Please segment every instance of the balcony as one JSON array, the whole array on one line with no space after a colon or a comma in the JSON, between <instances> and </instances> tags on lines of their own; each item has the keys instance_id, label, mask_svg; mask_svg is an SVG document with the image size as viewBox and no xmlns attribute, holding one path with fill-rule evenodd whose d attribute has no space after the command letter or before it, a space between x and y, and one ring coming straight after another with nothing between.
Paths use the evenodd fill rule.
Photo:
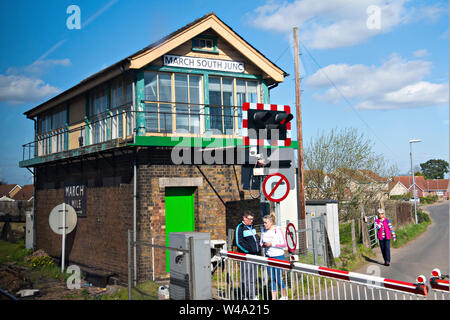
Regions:
<instances>
[{"instance_id":1,"label":"balcony","mask_svg":"<svg viewBox=\"0 0 450 320\"><path fill-rule=\"evenodd\" d=\"M199 146L203 147L212 146L234 146L242 144L240 133L242 125L242 110L240 106L220 106L161 101L143 101L146 111L135 111L130 104L119 107L66 127L41 134L37 134L35 141L23 145L23 152L20 167L27 167L39 164L127 146Z\"/></svg>"}]
</instances>

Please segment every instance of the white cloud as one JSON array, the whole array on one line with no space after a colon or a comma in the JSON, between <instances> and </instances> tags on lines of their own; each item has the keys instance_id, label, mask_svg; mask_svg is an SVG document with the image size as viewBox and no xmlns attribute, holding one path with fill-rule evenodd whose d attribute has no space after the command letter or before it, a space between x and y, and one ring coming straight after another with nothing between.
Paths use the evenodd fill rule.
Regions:
<instances>
[{"instance_id":1,"label":"white cloud","mask_svg":"<svg viewBox=\"0 0 450 320\"><path fill-rule=\"evenodd\" d=\"M413 52L414 57L418 57L419 58L428 56L429 54L427 50L428 49L419 49L421 50L417 50Z\"/></svg>"},{"instance_id":2,"label":"white cloud","mask_svg":"<svg viewBox=\"0 0 450 320\"><path fill-rule=\"evenodd\" d=\"M37 101L60 92L61 91L57 88L43 82L43 80L24 76L10 75L5 76L0 74L0 102L6 102L9 104L20 104L20 103Z\"/></svg>"},{"instance_id":3,"label":"white cloud","mask_svg":"<svg viewBox=\"0 0 450 320\"><path fill-rule=\"evenodd\" d=\"M300 40L305 42L311 48L325 49L349 46L361 43L374 36L391 31L396 26L420 19L436 19L442 12L442 8L435 6L424 6L419 10L406 8L405 4L408 0L297 0L293 2L277 2L269 0L266 4L257 8L247 17L254 26L262 29L291 34L294 26L299 27ZM374 15L374 11L368 10L370 8L379 9L379 20L378 15ZM376 21L375 25L369 22Z\"/></svg>"},{"instance_id":4,"label":"white cloud","mask_svg":"<svg viewBox=\"0 0 450 320\"><path fill-rule=\"evenodd\" d=\"M67 58L63 59L57 60L46 59L48 60L38 60L30 65L22 67L9 67L6 72L7 75L18 75L22 74L31 75L37 76L49 71L53 67L58 66L62 66L66 67L71 66L71 61Z\"/></svg>"},{"instance_id":5,"label":"white cloud","mask_svg":"<svg viewBox=\"0 0 450 320\"><path fill-rule=\"evenodd\" d=\"M47 83L40 78L44 73L48 72L54 67L62 66L63 67L67 67L71 66L71 60L67 59L53 60L50 59L46 60L39 59L30 65L22 67L10 67L7 69L5 74L0 74L0 102L5 102L9 104L18 104L26 102L35 102L54 95L60 92L61 90Z\"/></svg>"},{"instance_id":6,"label":"white cloud","mask_svg":"<svg viewBox=\"0 0 450 320\"><path fill-rule=\"evenodd\" d=\"M448 103L448 83L432 83L424 80L424 77L430 73L431 63L423 60L414 60L408 61L395 54L379 66L353 65L344 64L330 65L319 70L314 74L306 79L306 85L313 89L318 89L314 95L316 99L336 104L342 102L343 99L352 99L357 109L392 109L434 106Z\"/></svg>"},{"instance_id":7,"label":"white cloud","mask_svg":"<svg viewBox=\"0 0 450 320\"><path fill-rule=\"evenodd\" d=\"M436 4L414 8L412 10L413 13L412 16L415 20L423 20L428 21L432 23L435 23L441 16L447 12L448 12L448 7L446 4L442 3L436 3Z\"/></svg>"}]
</instances>

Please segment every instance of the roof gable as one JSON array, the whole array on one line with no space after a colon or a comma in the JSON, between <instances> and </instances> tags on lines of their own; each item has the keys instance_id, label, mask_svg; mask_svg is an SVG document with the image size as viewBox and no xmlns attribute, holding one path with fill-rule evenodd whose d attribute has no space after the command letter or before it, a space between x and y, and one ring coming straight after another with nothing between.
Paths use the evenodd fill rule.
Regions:
<instances>
[{"instance_id":1,"label":"roof gable","mask_svg":"<svg viewBox=\"0 0 450 320\"><path fill-rule=\"evenodd\" d=\"M173 50L199 35L211 29L221 37L227 41L230 45L247 59L263 71L266 78L271 78L273 82L282 82L287 73L283 71L247 42L222 21L213 13L211 13L176 31L158 42L147 47L138 52L129 58L130 64L129 69L140 69Z\"/></svg>"},{"instance_id":2,"label":"roof gable","mask_svg":"<svg viewBox=\"0 0 450 320\"><path fill-rule=\"evenodd\" d=\"M413 184L412 177L408 176L396 176L395 178L394 176L394 181L400 181L407 189L411 189L413 186ZM424 187L426 186L425 181L423 176L416 176L415 175L414 180L416 187L423 191L423 190L427 189Z\"/></svg>"},{"instance_id":3,"label":"roof gable","mask_svg":"<svg viewBox=\"0 0 450 320\"><path fill-rule=\"evenodd\" d=\"M32 199L33 197L34 190L33 189L33 185L24 185L19 192L16 193L12 198L12 199L17 200L21 200L28 201Z\"/></svg>"}]
</instances>

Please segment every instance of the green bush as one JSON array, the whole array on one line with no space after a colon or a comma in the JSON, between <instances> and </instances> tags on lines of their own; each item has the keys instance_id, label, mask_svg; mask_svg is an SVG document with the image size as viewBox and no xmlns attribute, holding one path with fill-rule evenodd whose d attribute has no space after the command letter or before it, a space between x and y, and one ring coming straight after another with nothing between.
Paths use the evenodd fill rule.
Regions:
<instances>
[{"instance_id":1,"label":"green bush","mask_svg":"<svg viewBox=\"0 0 450 320\"><path fill-rule=\"evenodd\" d=\"M389 197L392 200L403 200L408 201L410 199L411 195L410 193L406 193L408 194L398 195L393 195Z\"/></svg>"},{"instance_id":2,"label":"green bush","mask_svg":"<svg viewBox=\"0 0 450 320\"><path fill-rule=\"evenodd\" d=\"M422 223L431 223L431 219L429 215L420 209L418 209L417 212L417 219L419 224Z\"/></svg>"},{"instance_id":3,"label":"green bush","mask_svg":"<svg viewBox=\"0 0 450 320\"><path fill-rule=\"evenodd\" d=\"M420 197L420 200L423 205L424 204L431 204L437 202L439 198L437 195L432 195L434 196Z\"/></svg>"}]
</instances>

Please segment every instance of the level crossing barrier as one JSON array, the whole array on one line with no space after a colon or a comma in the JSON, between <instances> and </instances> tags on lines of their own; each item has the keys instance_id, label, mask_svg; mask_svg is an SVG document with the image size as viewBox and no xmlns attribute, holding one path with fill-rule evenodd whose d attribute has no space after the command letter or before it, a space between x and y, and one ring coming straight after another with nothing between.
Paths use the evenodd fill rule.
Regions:
<instances>
[{"instance_id":1,"label":"level crossing barrier","mask_svg":"<svg viewBox=\"0 0 450 320\"><path fill-rule=\"evenodd\" d=\"M419 279L416 283L412 283L362 274L295 262L281 260L260 256L220 250L221 260L215 274L215 295L217 299L236 300L241 299L246 296L243 287L250 288L249 283L242 285L241 268L254 269L254 289L257 299L272 299L268 268L273 267L279 268L281 272L272 274L278 275L285 281L287 300L383 300L416 299L421 300L427 298L427 289L424 277ZM280 297L281 289L276 285L276 295Z\"/></svg>"},{"instance_id":2,"label":"level crossing barrier","mask_svg":"<svg viewBox=\"0 0 450 320\"><path fill-rule=\"evenodd\" d=\"M431 272L431 276L429 281L431 289L433 290L434 295L434 299L439 299L446 300L450 299L449 290L449 280L443 280L446 276L448 279L448 275L444 276L441 273L440 269L436 268Z\"/></svg>"}]
</instances>

